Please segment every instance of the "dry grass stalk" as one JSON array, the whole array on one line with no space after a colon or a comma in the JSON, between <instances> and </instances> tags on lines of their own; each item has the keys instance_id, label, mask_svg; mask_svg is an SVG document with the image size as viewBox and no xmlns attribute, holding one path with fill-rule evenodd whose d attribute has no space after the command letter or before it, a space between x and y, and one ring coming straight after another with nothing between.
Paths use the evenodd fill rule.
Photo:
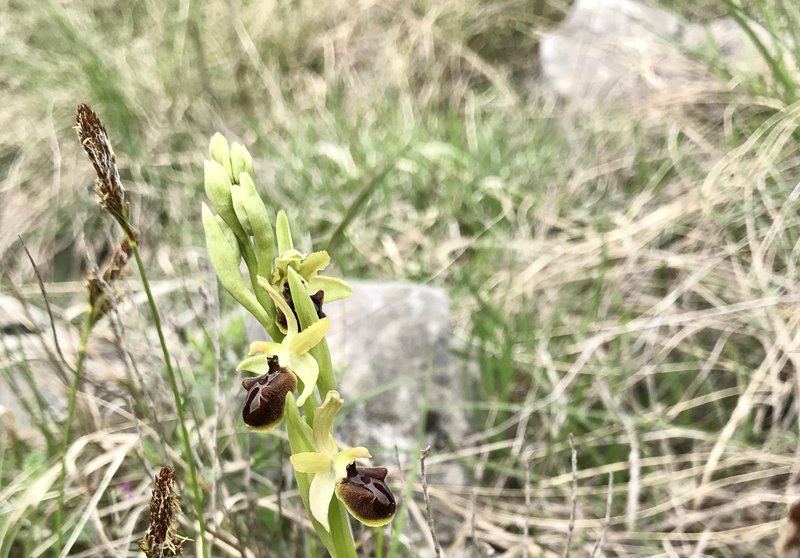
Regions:
<instances>
[{"instance_id":1,"label":"dry grass stalk","mask_svg":"<svg viewBox=\"0 0 800 558\"><path fill-rule=\"evenodd\" d=\"M182 555L182 545L189 539L178 534L177 530L180 507L178 495L175 486L175 476L173 470L168 467L163 467L155 478L155 485L150 504L150 523L145 535L139 543L139 547L146 554L147 558L166 558Z\"/></svg>"},{"instance_id":2,"label":"dry grass stalk","mask_svg":"<svg viewBox=\"0 0 800 558\"><path fill-rule=\"evenodd\" d=\"M436 556L439 557L443 556L440 544L436 532L428 491L427 477L425 470L425 461L430 453L430 446L426 446L420 453L420 476L422 484L423 495L426 506L428 518L428 526L434 544L434 548Z\"/></svg>"},{"instance_id":3,"label":"dry grass stalk","mask_svg":"<svg viewBox=\"0 0 800 558\"><path fill-rule=\"evenodd\" d=\"M93 323L107 314L111 307L110 286L122 273L133 251L132 243L138 242L138 231L127 222L129 206L125 199L125 191L119 175L114 152L103 124L95 112L87 104L80 104L77 111L75 128L82 145L88 156L96 172L95 188L100 206L111 214L125 232L125 236L120 242L100 275L96 272L90 273L88 279L89 300L92 309L91 318Z\"/></svg>"}]
</instances>

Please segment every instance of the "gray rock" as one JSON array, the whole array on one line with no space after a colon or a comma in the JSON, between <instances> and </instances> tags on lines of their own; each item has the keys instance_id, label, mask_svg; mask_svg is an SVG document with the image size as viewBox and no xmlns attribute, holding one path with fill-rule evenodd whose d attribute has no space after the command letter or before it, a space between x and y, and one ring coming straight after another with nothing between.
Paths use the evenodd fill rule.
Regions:
<instances>
[{"instance_id":1,"label":"gray rock","mask_svg":"<svg viewBox=\"0 0 800 558\"><path fill-rule=\"evenodd\" d=\"M67 397L73 378L71 371L62 361L55 346L50 320L46 313L32 304L24 305L14 298L0 294L0 419L0 428L10 429L16 437L30 443L39 444L43 442L42 433L36 428L29 409L33 409L35 415L40 415L39 408L46 408L49 415L46 420L62 421L66 417ZM79 410L90 408L93 415L98 416L106 412L106 407L99 410L92 400L95 394L110 407L112 402L120 400L122 396L121 382L125 379L125 365L119 349L108 327L99 323L88 340L86 358L83 370L81 395L78 399ZM62 354L70 366L74 366L79 344L80 330L56 317L55 328Z\"/></svg>"},{"instance_id":2,"label":"gray rock","mask_svg":"<svg viewBox=\"0 0 800 558\"><path fill-rule=\"evenodd\" d=\"M720 56L727 67L735 72L768 75L768 68L749 38L736 22L728 18L718 20L706 26L682 22L671 12L631 0L577 0L562 24L542 39L540 50L542 76L546 84L561 96L591 105L604 101L637 100L654 93L684 89L719 86L718 80L707 67L689 53L696 52ZM753 24L754 32L773 50L774 42L767 31L757 24Z\"/></svg>"},{"instance_id":3,"label":"gray rock","mask_svg":"<svg viewBox=\"0 0 800 558\"><path fill-rule=\"evenodd\" d=\"M380 461L394 460L395 446L403 453L415 455L422 438L435 449L453 449L468 431L463 407L462 367L451 352L452 340L448 297L444 290L410 283L384 283L352 282L353 294L350 298L323 307L333 324L328 339L334 368L341 371L340 390L345 401L351 404L339 432L344 441L351 444L366 445Z\"/></svg>"}]
</instances>

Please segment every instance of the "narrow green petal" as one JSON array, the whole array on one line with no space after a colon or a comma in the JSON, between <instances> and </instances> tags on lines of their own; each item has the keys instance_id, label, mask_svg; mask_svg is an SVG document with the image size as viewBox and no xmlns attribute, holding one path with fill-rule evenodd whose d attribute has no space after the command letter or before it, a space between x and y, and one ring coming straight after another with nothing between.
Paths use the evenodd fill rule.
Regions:
<instances>
[{"instance_id":1,"label":"narrow green petal","mask_svg":"<svg viewBox=\"0 0 800 558\"><path fill-rule=\"evenodd\" d=\"M331 302L349 297L352 293L352 288L344 281L338 278L326 276L316 276L308 281L308 291L313 294L320 290L324 290L324 302Z\"/></svg>"},{"instance_id":2,"label":"narrow green petal","mask_svg":"<svg viewBox=\"0 0 800 558\"><path fill-rule=\"evenodd\" d=\"M292 354L298 356L306 354L309 350L315 346L324 338L328 331L330 326L330 319L327 317L319 320L296 335L292 336L289 342L289 349Z\"/></svg>"},{"instance_id":3,"label":"narrow green petal","mask_svg":"<svg viewBox=\"0 0 800 558\"><path fill-rule=\"evenodd\" d=\"M280 294L272 286L267 279L261 276L258 276L258 282L268 293L273 300L277 308L281 310L286 317L287 325L287 336L292 336L297 334L299 327L294 314L289 306Z\"/></svg>"},{"instance_id":4,"label":"narrow green petal","mask_svg":"<svg viewBox=\"0 0 800 558\"><path fill-rule=\"evenodd\" d=\"M308 255L300 265L298 271L302 277L308 281L320 271L326 268L330 262L330 255L325 251L318 251Z\"/></svg>"},{"instance_id":5,"label":"narrow green petal","mask_svg":"<svg viewBox=\"0 0 800 558\"><path fill-rule=\"evenodd\" d=\"M318 408L315 414L312 428L315 446L318 451L332 455L336 453L338 449L332 435L334 419L339 410L343 406L343 401L338 391L332 390L327 393L324 401Z\"/></svg>"},{"instance_id":6,"label":"narrow green petal","mask_svg":"<svg viewBox=\"0 0 800 558\"><path fill-rule=\"evenodd\" d=\"M315 475L310 487L309 496L309 500L312 514L315 519L324 527L326 531L330 531L328 516L328 511L330 506L330 502L335 490L336 480L332 470L325 473Z\"/></svg>"},{"instance_id":7,"label":"narrow green petal","mask_svg":"<svg viewBox=\"0 0 800 558\"><path fill-rule=\"evenodd\" d=\"M323 473L328 472L331 468L331 458L327 455L315 452L301 452L290 456L290 460L295 470L304 473Z\"/></svg>"},{"instance_id":8,"label":"narrow green petal","mask_svg":"<svg viewBox=\"0 0 800 558\"><path fill-rule=\"evenodd\" d=\"M266 374L269 370L269 365L267 361L267 356L263 354L260 354L246 358L236 366L236 371L245 371L260 375Z\"/></svg>"},{"instance_id":9,"label":"narrow green petal","mask_svg":"<svg viewBox=\"0 0 800 558\"><path fill-rule=\"evenodd\" d=\"M289 368L303 383L303 390L297 401L298 406L302 406L308 398L312 395L317 382L319 372L319 368L317 362L311 355L303 355L299 357L293 356L289 356Z\"/></svg>"},{"instance_id":10,"label":"narrow green petal","mask_svg":"<svg viewBox=\"0 0 800 558\"><path fill-rule=\"evenodd\" d=\"M278 213L276 223L276 233L278 248L278 253L282 254L287 251L293 249L293 243L290 229L287 215L282 209Z\"/></svg>"}]
</instances>

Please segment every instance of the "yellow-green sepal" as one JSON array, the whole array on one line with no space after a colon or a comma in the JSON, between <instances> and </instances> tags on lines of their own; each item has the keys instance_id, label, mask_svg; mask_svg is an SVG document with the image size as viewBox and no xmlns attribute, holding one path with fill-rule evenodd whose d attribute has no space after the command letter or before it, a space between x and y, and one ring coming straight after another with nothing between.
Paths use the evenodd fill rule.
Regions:
<instances>
[{"instance_id":1,"label":"yellow-green sepal","mask_svg":"<svg viewBox=\"0 0 800 558\"><path fill-rule=\"evenodd\" d=\"M324 454L316 452L300 452L290 456L290 461L294 469L299 472L306 473L323 473L331 469L331 458Z\"/></svg>"},{"instance_id":2,"label":"yellow-green sepal","mask_svg":"<svg viewBox=\"0 0 800 558\"><path fill-rule=\"evenodd\" d=\"M341 279L335 277L325 276L315 276L307 281L308 292L315 293L321 289L324 293L324 302L329 303L349 297L352 293L352 289L348 283Z\"/></svg>"},{"instance_id":3,"label":"yellow-green sepal","mask_svg":"<svg viewBox=\"0 0 800 558\"><path fill-rule=\"evenodd\" d=\"M283 210L280 210L277 215L276 224L276 235L278 247L278 254L282 255L286 252L294 248L288 218L286 214Z\"/></svg>"}]
</instances>

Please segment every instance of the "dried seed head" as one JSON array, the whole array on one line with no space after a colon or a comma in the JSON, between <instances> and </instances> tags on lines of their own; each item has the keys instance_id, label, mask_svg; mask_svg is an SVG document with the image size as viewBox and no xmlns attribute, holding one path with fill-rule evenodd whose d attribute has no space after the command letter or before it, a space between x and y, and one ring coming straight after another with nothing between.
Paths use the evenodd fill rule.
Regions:
<instances>
[{"instance_id":1,"label":"dried seed head","mask_svg":"<svg viewBox=\"0 0 800 558\"><path fill-rule=\"evenodd\" d=\"M91 318L94 323L107 314L111 307L111 301L112 295L111 286L121 275L132 253L131 242L126 235L121 241L106 264L101 275L94 271L89 274L87 282L91 312ZM132 239L135 243L138 239L135 231L131 230Z\"/></svg>"},{"instance_id":2,"label":"dried seed head","mask_svg":"<svg viewBox=\"0 0 800 558\"><path fill-rule=\"evenodd\" d=\"M98 178L95 183L95 189L101 206L112 214L116 220L122 224L126 222L127 212L127 207L124 197L125 192L123 188L115 160L115 156L107 135L105 128L96 114L85 103L78 106L76 121L76 130L82 145L94 167Z\"/></svg>"},{"instance_id":3,"label":"dried seed head","mask_svg":"<svg viewBox=\"0 0 800 558\"><path fill-rule=\"evenodd\" d=\"M155 478L155 484L150 504L150 523L144 537L139 543L139 547L146 554L147 558L168 558L182 555L182 545L189 539L177 534L178 523L177 518L180 511L179 499L175 487L175 478L173 470L168 467L163 467Z\"/></svg>"}]
</instances>

